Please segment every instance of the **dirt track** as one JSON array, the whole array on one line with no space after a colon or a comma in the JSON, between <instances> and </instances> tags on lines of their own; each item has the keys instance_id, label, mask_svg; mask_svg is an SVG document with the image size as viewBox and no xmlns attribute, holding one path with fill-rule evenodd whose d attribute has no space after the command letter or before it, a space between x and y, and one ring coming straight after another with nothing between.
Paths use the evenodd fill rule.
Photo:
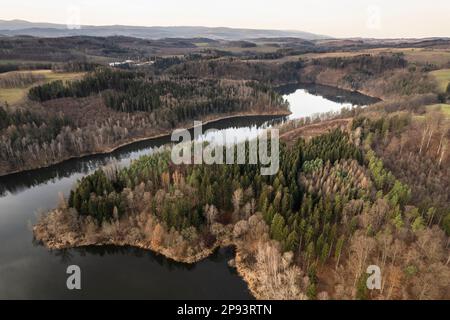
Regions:
<instances>
[{"instance_id":1,"label":"dirt track","mask_svg":"<svg viewBox=\"0 0 450 320\"><path fill-rule=\"evenodd\" d=\"M313 124L300 127L281 134L280 139L284 140L288 145L292 145L297 139L301 137L305 139L308 139L319 135L325 133L329 131L337 128L346 129L348 125L352 120L350 117L345 119L340 119L325 121Z\"/></svg>"}]
</instances>

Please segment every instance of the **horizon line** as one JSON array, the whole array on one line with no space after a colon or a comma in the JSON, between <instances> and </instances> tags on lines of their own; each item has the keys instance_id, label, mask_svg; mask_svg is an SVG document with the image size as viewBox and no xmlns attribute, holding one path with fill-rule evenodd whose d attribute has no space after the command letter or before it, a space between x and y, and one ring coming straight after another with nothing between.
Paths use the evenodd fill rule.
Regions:
<instances>
[{"instance_id":1,"label":"horizon line","mask_svg":"<svg viewBox=\"0 0 450 320\"><path fill-rule=\"evenodd\" d=\"M143 25L121 24L80 24L81 29L84 27L123 27L146 28L201 28L220 29L222 28L239 30L266 31L294 32L305 33L326 38L319 40L331 40L360 39L391 40L403 40L426 39L450 39L450 36L423 36L415 37L411 36L395 37L384 37L362 36L363 35L355 36L332 36L325 34L296 29L263 28L251 27L221 26L197 25ZM35 24L45 24L58 25L62 26L67 25L67 23L29 20L19 18L9 19L0 18L0 21L7 22L12 22L17 21ZM41 27L31 27L30 29L44 29ZM290 38L287 36L275 37L278 38ZM24 30L28 28L16 29L17 30ZM10 29L2 29L3 30L14 31Z\"/></svg>"}]
</instances>

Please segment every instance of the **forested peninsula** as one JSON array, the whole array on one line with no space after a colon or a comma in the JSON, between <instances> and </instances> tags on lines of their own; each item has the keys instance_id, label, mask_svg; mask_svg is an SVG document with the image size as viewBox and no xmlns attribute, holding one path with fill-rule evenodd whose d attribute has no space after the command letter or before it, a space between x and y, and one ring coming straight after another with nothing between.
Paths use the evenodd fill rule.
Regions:
<instances>
[{"instance_id":1,"label":"forested peninsula","mask_svg":"<svg viewBox=\"0 0 450 320\"><path fill-rule=\"evenodd\" d=\"M237 255L230 263L244 279L254 297L260 299L450 299L450 293L450 142L450 64L448 39L385 40L355 39L306 40L290 38L230 42L207 39L173 39L147 40L124 37L80 37L64 38L0 37L0 58L10 62L0 65L0 175L48 166L73 157L105 152L130 142L170 133L177 128L191 127L194 120L205 121L240 115L288 115L291 110L277 87L290 84L324 85L363 93L381 99L366 107L345 108L340 112L294 120L275 125L280 131L280 159L278 172L271 176L262 176L260 164L206 165L175 165L171 160L171 146L166 146L123 167L111 164L81 178L66 196L60 195L59 207L42 214L33 226L34 240L52 250L86 246L116 245L137 247L154 251L180 263L195 263L209 256L220 246L234 246ZM367 286L367 266L377 265L382 271L381 289L369 290Z\"/></svg>"}]
</instances>

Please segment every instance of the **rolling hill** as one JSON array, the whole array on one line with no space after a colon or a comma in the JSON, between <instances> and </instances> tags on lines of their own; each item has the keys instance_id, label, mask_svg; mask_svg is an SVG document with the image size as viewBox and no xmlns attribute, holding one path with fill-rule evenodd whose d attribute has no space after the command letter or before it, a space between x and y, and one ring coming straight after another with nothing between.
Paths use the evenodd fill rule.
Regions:
<instances>
[{"instance_id":1,"label":"rolling hill","mask_svg":"<svg viewBox=\"0 0 450 320\"><path fill-rule=\"evenodd\" d=\"M20 20L0 20L0 34L9 36L24 35L39 37L54 37L77 36L81 35L88 36L99 36L103 37L112 36L126 36L147 39L176 38L189 38L202 37L214 39L233 40L260 38L290 37L301 38L307 40L327 39L331 37L301 31L297 31L261 29L248 29L221 27L183 26L169 26L171 27L157 26L150 27L117 25L109 26L82 26L78 29L71 29L62 24L42 23L37 23Z\"/></svg>"}]
</instances>

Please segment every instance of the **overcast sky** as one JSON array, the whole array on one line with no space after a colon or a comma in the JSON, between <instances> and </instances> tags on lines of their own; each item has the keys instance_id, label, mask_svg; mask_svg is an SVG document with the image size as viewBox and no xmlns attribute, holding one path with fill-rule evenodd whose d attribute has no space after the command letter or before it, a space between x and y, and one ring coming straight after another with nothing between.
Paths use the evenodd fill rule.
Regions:
<instances>
[{"instance_id":1,"label":"overcast sky","mask_svg":"<svg viewBox=\"0 0 450 320\"><path fill-rule=\"evenodd\" d=\"M151 26L218 26L265 29L299 30L339 37L411 37L450 36L450 0L321 0L190 0L83 0L79 1L55 0L0 0L0 20L21 19L37 22L73 23L78 20L81 24L96 25L109 25L113 24Z\"/></svg>"}]
</instances>

